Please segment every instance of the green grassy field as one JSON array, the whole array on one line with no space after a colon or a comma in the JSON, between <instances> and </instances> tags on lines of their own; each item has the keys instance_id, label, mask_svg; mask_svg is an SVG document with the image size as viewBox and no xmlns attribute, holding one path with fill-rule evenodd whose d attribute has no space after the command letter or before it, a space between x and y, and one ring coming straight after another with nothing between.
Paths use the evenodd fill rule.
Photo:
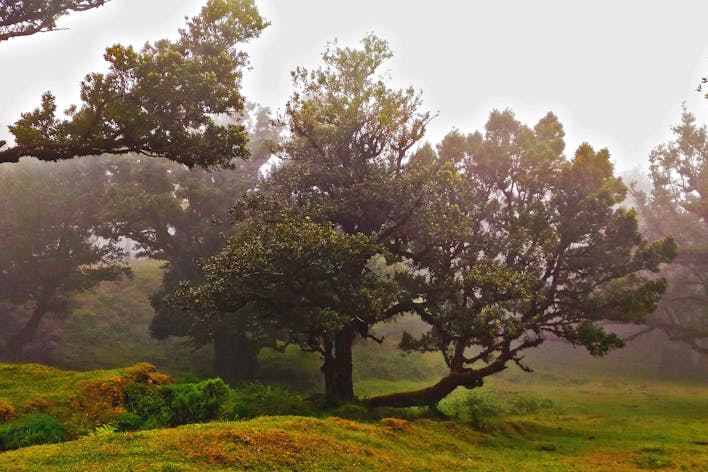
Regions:
<instances>
[{"instance_id":1,"label":"green grassy field","mask_svg":"<svg viewBox=\"0 0 708 472\"><path fill-rule=\"evenodd\" d=\"M188 470L479 470L558 470L708 470L708 387L699 383L658 382L615 376L602 379L509 373L472 392L458 390L440 406L454 418L446 422L427 419L380 418L368 420L355 411L356 420L337 418L326 412L319 417L275 416L232 422L219 422L132 433L103 433L60 444L38 446L0 453L0 470L16 471L153 470L173 471ZM59 413L70 405L72 396L88 381L100 381L127 374L125 370L74 373L33 365L0 365L0 401L20 406L40 397L48 400ZM382 381L362 381L359 386L360 396L392 389L393 385ZM415 382L394 382L399 389L423 385Z\"/></svg>"},{"instance_id":2,"label":"green grassy field","mask_svg":"<svg viewBox=\"0 0 708 472\"><path fill-rule=\"evenodd\" d=\"M161 263L147 261L134 265L135 277L120 284L106 284L82 296L77 310L52 337L55 347L50 362L71 370L60 370L36 364L0 364L0 424L3 404L12 406L16 418L36 412L54 415L66 425L72 441L0 453L0 471L72 471L325 470L458 471L677 470L708 471L708 370L679 344L668 344L659 337L647 337L602 359L592 359L583 351L554 343L528 354L529 363L538 371L529 375L514 368L487 380L485 386L472 392L460 388L439 405L452 418L447 421L431 420L426 410L368 412L353 405L325 411L304 402L303 397L322 389L318 357L291 346L284 355L264 350L261 355L261 382L286 385L300 393L256 388L231 397L219 419L236 417L225 410L244 398L265 404L264 408L249 406L253 412L310 414L305 416L265 416L245 421L218 422L120 434L96 427L107 424L122 408L104 400L116 386L130 381L146 367L90 371L95 368L127 366L145 359L177 376L193 371L201 375L209 375L209 347L193 354L180 340L158 341L149 338L148 327L152 314L147 297L160 284ZM359 398L428 386L446 370L439 355L432 353L403 355L392 347L401 329L420 330L420 324L405 316L398 324L377 327L386 340L383 346L370 342L355 345L354 386Z\"/></svg>"}]
</instances>

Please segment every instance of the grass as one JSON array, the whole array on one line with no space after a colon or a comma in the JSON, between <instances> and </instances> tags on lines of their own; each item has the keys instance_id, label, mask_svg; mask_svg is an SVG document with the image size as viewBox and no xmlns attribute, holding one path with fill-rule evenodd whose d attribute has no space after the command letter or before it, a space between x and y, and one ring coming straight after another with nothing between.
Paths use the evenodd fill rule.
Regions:
<instances>
[{"instance_id":1,"label":"grass","mask_svg":"<svg viewBox=\"0 0 708 472\"><path fill-rule=\"evenodd\" d=\"M587 377L527 375L512 372L490 380L482 389L470 392L460 388L440 407L457 418L447 421L393 418L351 420L333 417L268 416L245 421L220 422L133 433L104 433L61 444L39 446L0 453L0 470L32 471L37 470L155 470L174 471L219 470L360 470L422 471L467 470L504 471L631 470L708 471L708 387L699 383L655 382L624 377ZM16 366L0 365L0 401L22 404L38 394L59 404L69 398L70 392L85 382L126 374L124 370L81 373L61 371L36 365ZM486 410L488 416L481 429L471 426L464 407L469 395L485 397L492 407ZM391 388L389 383L366 380L360 384L359 394L371 394ZM424 383L396 382L399 388L417 388Z\"/></svg>"},{"instance_id":2,"label":"grass","mask_svg":"<svg viewBox=\"0 0 708 472\"><path fill-rule=\"evenodd\" d=\"M101 370L82 372L62 370L37 364L0 364L0 402L8 402L16 406L20 406L39 399L43 399L55 405L68 404L71 396L80 386L90 381L103 381L123 374L126 369Z\"/></svg>"},{"instance_id":3,"label":"grass","mask_svg":"<svg viewBox=\"0 0 708 472\"><path fill-rule=\"evenodd\" d=\"M318 357L289 347L285 355L264 350L261 355L263 383L286 384L304 394L297 395L270 385L238 390L225 404L223 418L239 420L131 433L113 433L98 397L110 393L111 381L131 376L135 369L96 370L81 372L55 369L36 364L12 365L0 364L0 423L9 412L19 418L32 412L49 413L65 422L74 441L0 453L0 470L96 471L149 470L167 471L214 470L330 470L453 471L462 470L508 471L627 470L708 471L708 389L705 365L685 362L691 359L678 345L648 337L600 361L556 343L528 355L529 364L539 369L531 375L512 369L487 380L483 388L472 391L458 389L439 406L453 418L447 422L425 419L425 412L385 410L370 413L358 406L348 404L336 410L320 411L302 398L322 388ZM56 347L51 361L66 368L89 369L127 365L146 358L176 375L210 364L208 349L193 354L178 340L160 342L150 339L147 330L151 314L146 295L159 285L160 263L146 262L135 265L135 278L118 285L105 285L78 301L81 306L54 337ZM445 370L438 353L403 355L393 349L401 326L385 325L377 328L387 338L382 347L369 342L355 346L355 390L360 397L430 386ZM409 319L401 319L402 326L415 332L420 325ZM295 412L302 416L265 416L244 420L258 414L281 415ZM683 366L682 377L675 376Z\"/></svg>"}]
</instances>

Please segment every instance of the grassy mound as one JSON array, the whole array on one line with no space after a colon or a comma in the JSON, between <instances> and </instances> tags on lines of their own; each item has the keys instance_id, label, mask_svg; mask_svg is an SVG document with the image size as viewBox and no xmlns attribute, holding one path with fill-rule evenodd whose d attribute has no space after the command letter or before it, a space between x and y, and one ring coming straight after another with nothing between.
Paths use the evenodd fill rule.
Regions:
<instances>
[{"instance_id":1,"label":"grassy mound","mask_svg":"<svg viewBox=\"0 0 708 472\"><path fill-rule=\"evenodd\" d=\"M89 432L111 420L124 411L124 389L131 384L151 384L156 385L173 383L169 376L158 373L153 365L142 363L129 368L83 372L66 371L36 364L0 364L0 423L11 428L14 422L21 422L27 417L38 414L59 420L66 428L66 437L73 438Z\"/></svg>"}]
</instances>

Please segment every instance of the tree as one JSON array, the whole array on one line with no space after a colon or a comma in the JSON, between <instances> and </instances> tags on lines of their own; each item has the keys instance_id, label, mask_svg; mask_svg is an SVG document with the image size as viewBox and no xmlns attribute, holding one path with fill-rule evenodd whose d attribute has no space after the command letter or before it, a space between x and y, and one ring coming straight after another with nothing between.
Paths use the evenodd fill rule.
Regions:
<instances>
[{"instance_id":1,"label":"tree","mask_svg":"<svg viewBox=\"0 0 708 472\"><path fill-rule=\"evenodd\" d=\"M120 248L108 241L97 241L95 233L101 223L99 203L102 185L96 183L102 177L95 167L78 161L65 165L41 165L31 159L11 167L0 166L0 279L0 323L4 326L0 335L5 341L0 351L7 360L18 361L22 358L24 348L36 338L43 320L51 315L58 319L71 312L71 297L75 294L89 289L102 281L115 280L130 271L120 263Z\"/></svg>"},{"instance_id":2,"label":"tree","mask_svg":"<svg viewBox=\"0 0 708 472\"><path fill-rule=\"evenodd\" d=\"M202 329L207 333L224 325L223 319L285 327L289 339L322 354L327 398L334 401L353 400L351 347L356 336L368 337L370 325L405 312L417 313L432 329L422 338L404 337L403 348L442 351L451 373L430 389L369 399L369 405L434 405L457 386L478 387L484 377L502 371L510 361L521 364L521 352L553 336L586 346L596 356L622 344L619 338L596 325L599 320L639 320L656 306L666 281L645 275L673 256L673 240L646 243L638 232L635 212L619 207L627 189L613 174L608 152L581 145L572 161L565 160L562 127L551 113L532 130L518 123L510 112L492 112L485 135L450 133L435 153L429 146L410 153L422 136L430 115L419 112L420 98L413 90L392 91L375 72L391 54L386 43L370 35L363 42L363 50L329 48L323 56L325 66L311 73L300 68L293 73L297 89L286 111L292 138L283 145L284 163L260 189L240 201L233 212L237 232L224 249L204 265L205 283L184 285L171 301L201 311Z\"/></svg>"},{"instance_id":3,"label":"tree","mask_svg":"<svg viewBox=\"0 0 708 472\"><path fill-rule=\"evenodd\" d=\"M205 282L198 285L184 285L175 295L177 302L200 313L189 331L195 339L212 336L215 329L256 333L298 343L305 349L322 354L326 392L329 399L353 399L351 342L357 333L367 337L366 322L357 320L357 313L381 313L387 289L386 281L367 267L371 258L381 250L374 237L358 233L353 235L341 232L331 223L318 223L308 218L303 220L295 213L282 215L267 223L256 217L243 224L221 252L203 265Z\"/></svg>"},{"instance_id":4,"label":"tree","mask_svg":"<svg viewBox=\"0 0 708 472\"><path fill-rule=\"evenodd\" d=\"M430 174L439 179L437 195L419 215L412 233L410 256L416 270L410 274L408 307L432 328L420 338L404 334L401 344L404 349L442 352L450 373L430 388L370 398L370 406L434 405L460 385L471 389L482 385L484 378L504 370L512 362L527 370L521 353L553 336L584 347L596 357L622 345L620 339L597 324L604 320L638 322L655 309L665 286L665 280L647 275L672 258L676 246L669 238L649 244L640 236L634 211L619 207L628 190L614 174L607 150L595 151L587 144L581 145L570 162L563 155L563 128L550 112L532 130L518 122L510 111L491 113L485 132L466 136L454 130L441 143Z\"/></svg>"},{"instance_id":5,"label":"tree","mask_svg":"<svg viewBox=\"0 0 708 472\"><path fill-rule=\"evenodd\" d=\"M669 280L669 289L657 311L652 314L647 321L650 329L662 329L671 339L685 342L698 352L708 354L705 340L708 336L708 247L708 230L706 223L708 208L706 197L708 190L708 132L705 126L697 126L693 115L684 109L680 124L672 128L676 139L654 149L650 155L650 176L653 184L649 194L635 188L633 192L639 211L644 232L651 240L671 235L678 243L678 255L673 264L666 268L665 273Z\"/></svg>"},{"instance_id":6,"label":"tree","mask_svg":"<svg viewBox=\"0 0 708 472\"><path fill-rule=\"evenodd\" d=\"M246 137L243 127L222 119L225 115L238 113L243 107L243 98L239 92L242 70L247 63L247 54L237 49L237 45L258 36L268 23L261 18L252 0L209 0L198 16L189 20L176 41L162 40L146 45L139 51L118 44L107 48L104 56L110 65L108 74L95 73L87 75L81 85L82 107L70 107L64 120L57 117L55 99L50 92L44 94L40 108L25 114L10 129L15 138L16 145L0 151L0 162L17 162L23 155L50 161L107 153L119 154L138 153L150 156L161 156L189 166L229 165L235 158L247 156Z\"/></svg>"},{"instance_id":7,"label":"tree","mask_svg":"<svg viewBox=\"0 0 708 472\"><path fill-rule=\"evenodd\" d=\"M297 68L292 74L295 90L286 108L286 122L292 136L284 144L280 155L285 162L263 186L267 212L274 208L276 220L283 207L298 212L300 222L309 220L325 225L334 224L337 230L351 237L365 236L378 242L393 240L393 235L411 218L426 192L425 176L408 171L406 157L410 150L422 137L432 114L421 110L422 97L412 88L397 90L390 88L380 70L392 54L387 42L370 34L362 40L360 49L338 47L336 43L328 46L322 56L323 66L315 70ZM290 323L291 331L306 349L318 352L322 355L326 394L331 401L348 401L354 398L352 375L352 344L358 336L368 337L370 326L396 314L381 309L381 302L359 300L357 304L340 304L335 310L329 301L319 308L328 310L333 318L319 329L297 329L308 324ZM374 289L365 262L355 256L346 266L351 272L338 276L350 280L352 292L357 281L365 285L359 289L370 294L388 292L380 287ZM303 274L304 280L298 280L298 274L291 274L292 284L308 284L309 274ZM249 211L264 211L256 206Z\"/></svg>"},{"instance_id":8,"label":"tree","mask_svg":"<svg viewBox=\"0 0 708 472\"><path fill-rule=\"evenodd\" d=\"M199 266L200 261L214 255L225 245L224 234L230 231L228 211L238 197L256 186L260 179L260 168L271 156L272 148L279 140L279 129L269 125L271 120L267 109L249 105L250 113L245 125L249 133L250 159L233 163L235 168L207 171L199 168L189 169L163 159L115 158L106 160L104 166L110 177L103 209L104 223L99 234L114 241L126 238L134 242L139 256L167 261L161 290L153 295L152 300L156 312L151 328L153 336L162 339L172 336L188 337L197 313L168 306L161 301L163 295L175 289L180 281L202 282L203 278ZM253 335L254 331L232 330L214 330L211 336L191 339L198 345L214 343L216 373L225 380L238 383L254 379L258 369L257 356L262 347L274 346L274 336Z\"/></svg>"},{"instance_id":9,"label":"tree","mask_svg":"<svg viewBox=\"0 0 708 472\"><path fill-rule=\"evenodd\" d=\"M42 32L55 31L57 19L73 11L85 11L102 6L111 0L1 0L0 5L0 41L4 41L15 37L26 36Z\"/></svg>"},{"instance_id":10,"label":"tree","mask_svg":"<svg viewBox=\"0 0 708 472\"><path fill-rule=\"evenodd\" d=\"M405 160L407 153L422 136L431 114L419 112L421 99L413 89L391 90L378 71L391 54L386 41L368 35L362 42L362 50L329 46L323 55L324 66L313 71L299 68L292 74L296 90L286 109L290 138L284 143L280 155L285 161L255 193L241 200L233 214L240 239L230 241L225 250L205 266L207 280L218 279L241 294L248 287L237 288L252 266L250 258L257 258L262 267L253 277L275 293L293 294L291 301L278 301L260 290L238 299L253 310L250 315L262 322L274 315L289 332L289 339L299 342L303 348L321 353L327 398L334 401L353 399L352 364L352 344L357 336L368 336L370 325L394 314L385 312L374 298L386 292L384 283L375 279L367 268L368 259L387 248L378 241L388 241L410 218L426 190L425 176L408 172ZM202 300L208 312L226 298L230 313L236 313L234 295L205 285L182 291L177 301ZM241 254L234 248L245 241L259 249L252 254ZM321 287L317 295L295 297L304 287ZM292 254L286 261L280 260L282 247L289 247ZM203 321L213 330L215 317L209 316ZM370 244L366 252L360 246L362 237ZM271 226L286 225L273 234ZM322 243L303 240L305 234ZM273 280L268 277L270 272L282 275Z\"/></svg>"}]
</instances>

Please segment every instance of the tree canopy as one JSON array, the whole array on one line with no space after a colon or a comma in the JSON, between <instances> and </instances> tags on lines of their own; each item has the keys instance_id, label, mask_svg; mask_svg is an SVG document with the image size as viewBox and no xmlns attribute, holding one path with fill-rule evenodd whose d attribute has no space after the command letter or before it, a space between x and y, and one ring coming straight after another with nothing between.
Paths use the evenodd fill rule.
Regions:
<instances>
[{"instance_id":1,"label":"tree canopy","mask_svg":"<svg viewBox=\"0 0 708 472\"><path fill-rule=\"evenodd\" d=\"M0 162L17 162L22 156L32 156L42 160L53 161L88 155L138 153L150 156L161 156L189 166L229 165L235 158L247 156L247 138L243 127L232 123L226 118L243 110L244 100L239 91L242 71L247 64L247 56L237 45L257 37L268 24L259 14L252 0L209 0L199 15L189 20L176 41L162 40L146 45L138 52L131 46L114 45L107 48L104 57L110 65L107 73L88 74L81 84L81 106L74 106L66 111L67 118L58 118L54 95L48 92L43 95L41 106L32 112L25 113L10 129L16 141L15 145L0 151Z\"/></svg>"},{"instance_id":2,"label":"tree canopy","mask_svg":"<svg viewBox=\"0 0 708 472\"><path fill-rule=\"evenodd\" d=\"M230 241L225 249L230 255L221 254L205 266L207 277L218 278L236 292L231 295L207 286L182 291L182 304L199 299L208 310L220 303L217 299L228 297L233 314L234 298L242 295L256 311L251 313L260 324L277 313L282 313L281 323L289 330L289 340L296 340L303 348L321 353L328 395L347 400L354 396L351 375L351 345L358 334L367 335L370 325L387 317L381 309L381 287L371 285L375 279L367 267L370 258L386 248L378 240L403 225L419 201L409 199L411 190L421 191L421 176L407 172L404 159L408 151L422 136L430 115L420 111L420 97L413 89L395 90L388 87L379 69L391 55L387 42L369 35L362 41L363 49L341 48L331 44L323 55L324 66L313 71L298 68L292 75L296 90L287 107L287 124L291 133L280 154L284 161L259 188L259 192L244 196L232 213L237 227L238 239ZM263 285L286 298L280 301L261 292L250 294L248 286L235 282L246 277L235 264L232 271L218 269L230 256L244 263L254 257L264 265L259 274L275 273L283 275ZM300 293L301 308L295 302L299 287L321 287L316 297ZM285 261L270 259L288 247L290 254ZM245 240L253 247L249 253L236 252ZM364 240L369 246L365 252L361 246ZM283 231L271 232L273 224ZM307 241L306 235L322 242ZM209 295L194 296L203 291ZM310 259L297 261L300 256Z\"/></svg>"}]
</instances>

